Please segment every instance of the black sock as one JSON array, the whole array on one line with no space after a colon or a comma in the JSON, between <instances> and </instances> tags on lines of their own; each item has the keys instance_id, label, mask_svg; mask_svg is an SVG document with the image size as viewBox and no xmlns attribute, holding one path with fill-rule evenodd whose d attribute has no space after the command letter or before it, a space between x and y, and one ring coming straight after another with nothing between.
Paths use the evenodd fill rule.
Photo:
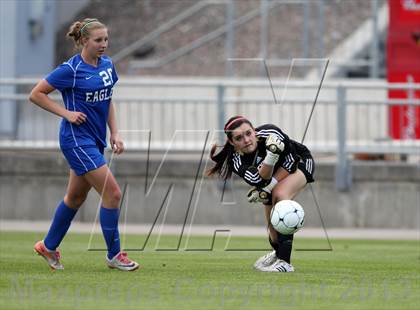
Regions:
<instances>
[{"instance_id":1,"label":"black sock","mask_svg":"<svg viewBox=\"0 0 420 310\"><path fill-rule=\"evenodd\" d=\"M270 237L269 241L271 245L276 252L276 256L280 259L285 261L290 264L291 252L292 252L293 234L291 235L282 235L279 233L277 233L277 242L273 242Z\"/></svg>"}]
</instances>

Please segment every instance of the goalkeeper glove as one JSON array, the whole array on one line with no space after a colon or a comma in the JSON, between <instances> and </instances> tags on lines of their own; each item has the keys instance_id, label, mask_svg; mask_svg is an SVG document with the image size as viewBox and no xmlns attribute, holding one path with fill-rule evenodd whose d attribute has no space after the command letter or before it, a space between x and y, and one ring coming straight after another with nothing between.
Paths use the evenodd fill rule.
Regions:
<instances>
[{"instance_id":1,"label":"goalkeeper glove","mask_svg":"<svg viewBox=\"0 0 420 310\"><path fill-rule=\"evenodd\" d=\"M285 146L278 135L274 134L270 134L267 138L265 142L267 150L275 154L279 154L283 151Z\"/></svg>"},{"instance_id":2,"label":"goalkeeper glove","mask_svg":"<svg viewBox=\"0 0 420 310\"><path fill-rule=\"evenodd\" d=\"M269 184L263 188L258 188L254 187L250 189L247 195L248 198L248 202L252 203L256 203L260 202L264 204L268 203L270 198L271 192L274 187L278 182L275 178L272 178Z\"/></svg>"},{"instance_id":3,"label":"goalkeeper glove","mask_svg":"<svg viewBox=\"0 0 420 310\"><path fill-rule=\"evenodd\" d=\"M268 203L270 193L267 192L262 189L261 189L254 187L250 189L247 195L248 202L253 203L258 203L260 202L264 204Z\"/></svg>"}]
</instances>

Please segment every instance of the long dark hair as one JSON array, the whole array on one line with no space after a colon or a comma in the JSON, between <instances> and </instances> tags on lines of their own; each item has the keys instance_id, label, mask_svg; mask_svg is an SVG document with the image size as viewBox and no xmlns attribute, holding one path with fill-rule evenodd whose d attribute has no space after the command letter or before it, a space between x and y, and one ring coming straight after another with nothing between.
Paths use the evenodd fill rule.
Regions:
<instances>
[{"instance_id":1,"label":"long dark hair","mask_svg":"<svg viewBox=\"0 0 420 310\"><path fill-rule=\"evenodd\" d=\"M227 137L227 139L221 151L215 154L218 147L216 144L212 146L210 154L210 158L215 162L215 165L207 171L207 175L210 176L216 174L225 180L230 178L232 174L232 169L228 163L234 152L235 152L234 147L230 142L232 139L232 131L240 126L244 123L249 124L253 129L253 126L249 120L242 116L232 116L226 123L224 127L224 131Z\"/></svg>"}]
</instances>

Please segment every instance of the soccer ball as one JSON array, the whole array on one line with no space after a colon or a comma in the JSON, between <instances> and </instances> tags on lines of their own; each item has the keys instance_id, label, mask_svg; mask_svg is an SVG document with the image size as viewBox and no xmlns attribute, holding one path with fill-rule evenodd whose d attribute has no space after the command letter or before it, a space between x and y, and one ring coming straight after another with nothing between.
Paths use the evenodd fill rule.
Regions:
<instances>
[{"instance_id":1,"label":"soccer ball","mask_svg":"<svg viewBox=\"0 0 420 310\"><path fill-rule=\"evenodd\" d=\"M296 232L303 227L304 221L304 211L301 205L295 201L291 200L282 200L277 203L272 209L271 213L270 218L271 223L275 230L284 235L288 235L292 234Z\"/></svg>"}]
</instances>

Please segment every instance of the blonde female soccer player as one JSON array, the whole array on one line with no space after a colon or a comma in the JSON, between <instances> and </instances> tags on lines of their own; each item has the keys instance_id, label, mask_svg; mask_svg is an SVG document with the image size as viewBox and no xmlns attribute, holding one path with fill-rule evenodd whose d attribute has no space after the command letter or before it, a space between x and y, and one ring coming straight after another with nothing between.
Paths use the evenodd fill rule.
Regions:
<instances>
[{"instance_id":1,"label":"blonde female soccer player","mask_svg":"<svg viewBox=\"0 0 420 310\"><path fill-rule=\"evenodd\" d=\"M267 124L254 128L250 121L242 116L234 116L226 122L224 129L227 139L223 149L216 154L217 145L212 147L211 157L215 164L209 171L209 175L218 174L224 179L231 178L232 171L253 187L248 194L248 201L252 203L263 203L268 229L270 244L274 250L258 259L253 266L258 270L268 272L293 272L294 268L290 262L292 247L293 235L282 235L273 228L270 222L270 215L272 207L279 201L293 198L304 188L307 183L314 182L314 162L310 152L306 146L291 139L278 127L271 124Z\"/></svg>"},{"instance_id":2,"label":"blonde female soccer player","mask_svg":"<svg viewBox=\"0 0 420 310\"><path fill-rule=\"evenodd\" d=\"M125 271L131 271L139 268L139 264L129 259L125 252L121 252L118 227L119 207L121 196L121 191L104 158L104 149L106 145L106 128L108 124L110 132L110 143L114 153L121 154L124 150L123 142L118 133L115 111L112 99L113 88L118 79L117 74L111 59L105 54L108 44L108 34L107 27L97 19L86 19L72 24L67 34L81 51L63 63L50 73L33 88L30 95L30 101L44 109L62 118L59 136L60 148L70 167L68 186L64 198L58 205L48 232L44 239L36 243L34 247L35 251L44 258L52 269L63 269L58 248L68 229L72 220L83 203L92 187L102 196L102 206L100 210L100 222L107 248L106 262L109 267ZM52 100L48 95L56 89L61 92L64 106Z\"/></svg>"}]
</instances>

